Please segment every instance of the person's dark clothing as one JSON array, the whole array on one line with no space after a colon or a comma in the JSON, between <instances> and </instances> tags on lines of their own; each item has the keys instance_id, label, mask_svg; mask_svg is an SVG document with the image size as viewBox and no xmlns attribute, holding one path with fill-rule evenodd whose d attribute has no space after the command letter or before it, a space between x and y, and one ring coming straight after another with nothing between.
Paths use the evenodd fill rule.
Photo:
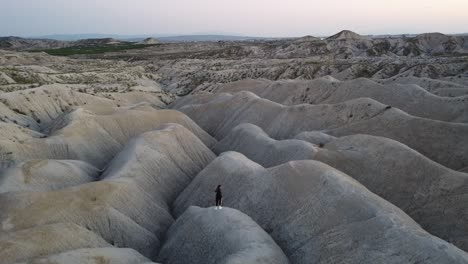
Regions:
<instances>
[{"instance_id":1,"label":"person's dark clothing","mask_svg":"<svg viewBox=\"0 0 468 264\"><path fill-rule=\"evenodd\" d=\"M215 190L216 194L216 206L221 206L222 200L222 193L220 188L218 188Z\"/></svg>"},{"instance_id":2,"label":"person's dark clothing","mask_svg":"<svg viewBox=\"0 0 468 264\"><path fill-rule=\"evenodd\" d=\"M216 197L216 206L221 206L222 204L222 198L220 198Z\"/></svg>"}]
</instances>

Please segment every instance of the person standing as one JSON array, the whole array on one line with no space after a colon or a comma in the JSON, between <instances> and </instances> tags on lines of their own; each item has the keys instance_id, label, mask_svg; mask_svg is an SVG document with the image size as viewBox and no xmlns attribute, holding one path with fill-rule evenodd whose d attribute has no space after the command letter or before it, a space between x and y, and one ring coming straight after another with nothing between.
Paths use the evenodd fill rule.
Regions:
<instances>
[{"instance_id":1,"label":"person standing","mask_svg":"<svg viewBox=\"0 0 468 264\"><path fill-rule=\"evenodd\" d=\"M215 209L222 209L222 192L221 185L218 185L215 191L216 195L216 205Z\"/></svg>"}]
</instances>

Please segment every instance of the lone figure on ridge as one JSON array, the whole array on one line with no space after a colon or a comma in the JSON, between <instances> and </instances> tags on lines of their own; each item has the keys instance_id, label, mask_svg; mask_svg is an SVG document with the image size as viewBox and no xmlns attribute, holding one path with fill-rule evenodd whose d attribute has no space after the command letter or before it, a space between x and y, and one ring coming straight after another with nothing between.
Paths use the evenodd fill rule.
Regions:
<instances>
[{"instance_id":1,"label":"lone figure on ridge","mask_svg":"<svg viewBox=\"0 0 468 264\"><path fill-rule=\"evenodd\" d=\"M215 191L216 193L216 205L215 210L220 209L222 209L222 194L221 185L218 185Z\"/></svg>"}]
</instances>

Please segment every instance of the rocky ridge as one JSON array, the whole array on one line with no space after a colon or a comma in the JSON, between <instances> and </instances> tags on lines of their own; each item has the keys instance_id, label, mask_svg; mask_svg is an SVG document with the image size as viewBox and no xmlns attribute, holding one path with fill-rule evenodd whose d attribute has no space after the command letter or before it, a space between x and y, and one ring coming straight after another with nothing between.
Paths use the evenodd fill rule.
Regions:
<instances>
[{"instance_id":1,"label":"rocky ridge","mask_svg":"<svg viewBox=\"0 0 468 264\"><path fill-rule=\"evenodd\" d=\"M325 40L308 36L299 39L223 42L167 43L139 50L69 57L56 57L41 53L0 51L0 259L5 263L322 263L468 263L468 231L466 223L468 135L467 103L468 79L464 37L430 33L413 37L377 38L344 31ZM224 209L214 209L214 187L223 184Z\"/></svg>"}]
</instances>

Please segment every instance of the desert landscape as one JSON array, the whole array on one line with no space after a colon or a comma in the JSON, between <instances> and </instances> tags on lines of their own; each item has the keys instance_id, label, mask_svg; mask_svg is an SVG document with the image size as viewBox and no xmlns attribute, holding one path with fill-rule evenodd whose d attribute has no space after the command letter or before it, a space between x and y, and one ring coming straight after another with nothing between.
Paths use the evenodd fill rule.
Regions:
<instances>
[{"instance_id":1,"label":"desert landscape","mask_svg":"<svg viewBox=\"0 0 468 264\"><path fill-rule=\"evenodd\" d=\"M219 39L149 38L133 41L108 38L71 41L6 37L0 39L0 263L227 263L451 263L468 263L468 151L468 35L431 34L372 36L344 30L328 37ZM223 185L223 209L214 207L217 184Z\"/></svg>"}]
</instances>

